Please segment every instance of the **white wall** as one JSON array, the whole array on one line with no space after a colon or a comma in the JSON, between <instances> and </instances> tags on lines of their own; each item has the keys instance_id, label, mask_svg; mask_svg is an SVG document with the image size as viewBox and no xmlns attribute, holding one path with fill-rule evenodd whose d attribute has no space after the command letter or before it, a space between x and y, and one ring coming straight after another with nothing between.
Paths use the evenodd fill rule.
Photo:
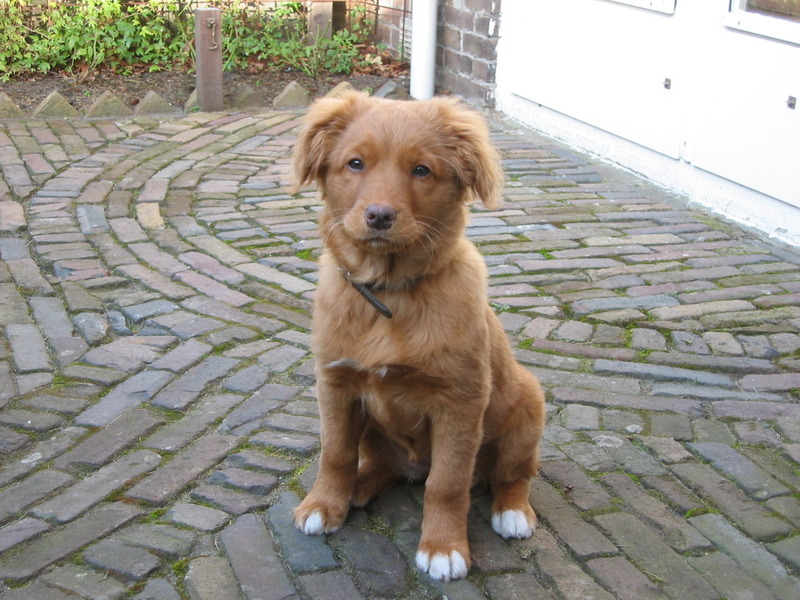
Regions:
<instances>
[{"instance_id":1,"label":"white wall","mask_svg":"<svg viewBox=\"0 0 800 600\"><path fill-rule=\"evenodd\" d=\"M497 76L497 105L501 111L541 131L638 172L733 219L758 228L794 245L800 245L800 105L792 111L786 104L790 95L800 99L800 23L729 13L729 0L630 0L629 4L652 7L648 10L609 0L503 0ZM742 30L741 26L779 36L782 40Z\"/></svg>"}]
</instances>

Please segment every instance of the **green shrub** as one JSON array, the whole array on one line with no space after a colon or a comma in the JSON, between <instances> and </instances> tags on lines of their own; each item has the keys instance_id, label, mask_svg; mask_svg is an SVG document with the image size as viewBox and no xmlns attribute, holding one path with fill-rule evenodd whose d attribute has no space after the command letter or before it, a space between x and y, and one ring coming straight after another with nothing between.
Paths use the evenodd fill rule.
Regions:
<instances>
[{"instance_id":1,"label":"green shrub","mask_svg":"<svg viewBox=\"0 0 800 600\"><path fill-rule=\"evenodd\" d=\"M103 68L126 74L140 68L152 71L173 68L192 68L194 61L194 17L184 3L174 0L151 0L133 3L126 0L82 0L76 5L67 6L56 0L33 3L28 0L3 0L0 5L0 80L5 81L17 74L63 72L77 76L87 75ZM221 34L225 69L268 68L294 68L315 78L324 72L349 73L362 64L360 49L367 42L373 23L366 18L366 11L362 5L351 11L351 27L329 36L310 38L302 2L288 2L273 10L265 10L257 0L238 0L226 5L222 13Z\"/></svg>"}]
</instances>

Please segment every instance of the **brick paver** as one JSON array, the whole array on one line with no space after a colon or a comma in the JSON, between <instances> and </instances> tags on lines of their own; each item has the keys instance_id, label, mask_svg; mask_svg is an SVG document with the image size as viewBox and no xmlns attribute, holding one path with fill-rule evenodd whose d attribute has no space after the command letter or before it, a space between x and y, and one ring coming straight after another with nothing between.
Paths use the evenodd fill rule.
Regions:
<instances>
[{"instance_id":1,"label":"brick paver","mask_svg":"<svg viewBox=\"0 0 800 600\"><path fill-rule=\"evenodd\" d=\"M541 522L532 540L504 542L490 530L488 496L477 493L468 524L474 563L467 580L440 584L418 575L413 561L421 522L422 486L400 485L351 515L343 530L326 537L307 537L294 528L292 512L316 475L319 434L309 330L320 242L315 229L321 203L314 189L292 196L287 166L302 111L259 111L106 121L8 121L0 124L0 595L10 598L256 599L459 598L636 599L738 598L789 599L800 598L800 403L800 254L695 210L642 181L498 119L491 126L506 169L505 205L491 212L476 208L467 233L484 254L490 274L490 297L522 362L539 376L548 394L548 422L542 446L542 470L530 493Z\"/></svg>"}]
</instances>

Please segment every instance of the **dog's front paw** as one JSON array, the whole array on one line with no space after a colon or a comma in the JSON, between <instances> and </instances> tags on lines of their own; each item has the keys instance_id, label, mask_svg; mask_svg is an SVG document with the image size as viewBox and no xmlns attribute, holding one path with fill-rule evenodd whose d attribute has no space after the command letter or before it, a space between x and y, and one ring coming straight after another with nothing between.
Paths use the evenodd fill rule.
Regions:
<instances>
[{"instance_id":1,"label":"dog's front paw","mask_svg":"<svg viewBox=\"0 0 800 600\"><path fill-rule=\"evenodd\" d=\"M501 512L493 513L492 518L492 527L495 532L505 539L526 539L532 536L536 526L536 520L535 515L528 515L524 512L519 510L506 510Z\"/></svg>"},{"instance_id":2,"label":"dog's front paw","mask_svg":"<svg viewBox=\"0 0 800 600\"><path fill-rule=\"evenodd\" d=\"M460 552L453 550L448 554L439 552L435 553L431 553L427 551L419 550L416 555L416 562L417 566L421 572L427 572L432 579L443 581L448 581L462 578L466 576L468 568L467 561Z\"/></svg>"},{"instance_id":3,"label":"dog's front paw","mask_svg":"<svg viewBox=\"0 0 800 600\"><path fill-rule=\"evenodd\" d=\"M295 523L301 531L308 535L317 535L326 533L324 519L321 512L317 510L312 512L304 521L299 519Z\"/></svg>"},{"instance_id":4,"label":"dog's front paw","mask_svg":"<svg viewBox=\"0 0 800 600\"><path fill-rule=\"evenodd\" d=\"M346 516L347 511L327 509L318 503L310 503L307 505L304 501L295 511L295 523L298 528L306 534L311 535L317 535L334 532L341 526Z\"/></svg>"}]
</instances>

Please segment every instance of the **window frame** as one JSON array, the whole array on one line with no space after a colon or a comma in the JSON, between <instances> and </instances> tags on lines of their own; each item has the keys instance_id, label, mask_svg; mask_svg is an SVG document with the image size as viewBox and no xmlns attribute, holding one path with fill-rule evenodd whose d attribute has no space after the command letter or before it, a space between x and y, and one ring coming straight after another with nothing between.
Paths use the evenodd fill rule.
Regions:
<instances>
[{"instance_id":1,"label":"window frame","mask_svg":"<svg viewBox=\"0 0 800 600\"><path fill-rule=\"evenodd\" d=\"M723 25L728 28L798 45L800 45L800 21L748 11L744 8L747 0L731 0L729 10L723 19Z\"/></svg>"},{"instance_id":2,"label":"window frame","mask_svg":"<svg viewBox=\"0 0 800 600\"><path fill-rule=\"evenodd\" d=\"M627 5L665 14L672 15L675 13L676 0L607 0L614 3Z\"/></svg>"}]
</instances>

